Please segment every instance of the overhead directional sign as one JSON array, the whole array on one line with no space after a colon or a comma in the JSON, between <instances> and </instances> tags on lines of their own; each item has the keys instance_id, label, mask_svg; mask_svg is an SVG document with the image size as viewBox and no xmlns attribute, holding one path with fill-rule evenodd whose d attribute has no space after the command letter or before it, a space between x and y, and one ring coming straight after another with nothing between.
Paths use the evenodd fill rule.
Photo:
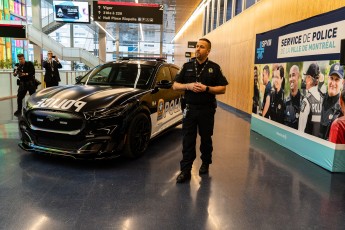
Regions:
<instances>
[{"instance_id":1,"label":"overhead directional sign","mask_svg":"<svg viewBox=\"0 0 345 230\"><path fill-rule=\"evenodd\" d=\"M93 16L95 21L112 22L133 23L156 24L163 24L163 9L164 9L163 5L157 4L131 3L133 2L111 2L93 1Z\"/></svg>"},{"instance_id":2,"label":"overhead directional sign","mask_svg":"<svg viewBox=\"0 0 345 230\"><path fill-rule=\"evenodd\" d=\"M25 25L9 24L0 24L0 37L5 37L18 38L25 39L26 37L26 27Z\"/></svg>"}]
</instances>

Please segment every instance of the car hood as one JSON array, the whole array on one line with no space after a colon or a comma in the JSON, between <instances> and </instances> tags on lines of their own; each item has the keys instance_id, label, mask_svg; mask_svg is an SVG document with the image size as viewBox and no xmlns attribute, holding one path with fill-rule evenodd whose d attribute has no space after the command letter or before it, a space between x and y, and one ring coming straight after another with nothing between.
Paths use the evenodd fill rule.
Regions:
<instances>
[{"instance_id":1,"label":"car hood","mask_svg":"<svg viewBox=\"0 0 345 230\"><path fill-rule=\"evenodd\" d=\"M37 92L30 97L28 101L32 108L39 108L59 110L63 110L71 112L82 112L91 111L103 108L119 105L124 103L135 96L145 92L145 90L139 89L120 87L100 86L78 85L73 85L71 86L62 86L50 87Z\"/></svg>"}]
</instances>

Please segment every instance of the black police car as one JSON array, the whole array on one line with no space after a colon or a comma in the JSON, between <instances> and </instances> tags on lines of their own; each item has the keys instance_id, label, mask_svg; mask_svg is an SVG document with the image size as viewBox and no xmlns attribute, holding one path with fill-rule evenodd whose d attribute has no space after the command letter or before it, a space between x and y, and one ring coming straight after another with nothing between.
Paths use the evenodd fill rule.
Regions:
<instances>
[{"instance_id":1,"label":"black police car","mask_svg":"<svg viewBox=\"0 0 345 230\"><path fill-rule=\"evenodd\" d=\"M91 70L84 76L77 79L76 85L57 86L44 89L34 94L28 99L19 123L21 141L19 145L23 150L81 158L99 159L116 157L120 155L131 157L140 156L146 149L150 139L156 136L164 131L181 123L182 119L181 100L183 93L172 89L172 82L180 68L160 60L121 60L116 62L111 62L97 67Z\"/></svg>"}]
</instances>

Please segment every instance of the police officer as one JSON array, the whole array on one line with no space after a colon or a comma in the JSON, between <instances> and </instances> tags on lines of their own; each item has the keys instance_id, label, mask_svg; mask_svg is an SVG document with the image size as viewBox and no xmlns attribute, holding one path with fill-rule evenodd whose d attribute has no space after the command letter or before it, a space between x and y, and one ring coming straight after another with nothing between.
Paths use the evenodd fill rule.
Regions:
<instances>
[{"instance_id":1,"label":"police officer","mask_svg":"<svg viewBox=\"0 0 345 230\"><path fill-rule=\"evenodd\" d=\"M267 101L268 102L270 103L269 110L270 119L279 123L283 124L284 122L284 112L285 108L284 99L284 70L283 66L278 66L273 72L273 87L271 91L270 96Z\"/></svg>"},{"instance_id":2,"label":"police officer","mask_svg":"<svg viewBox=\"0 0 345 230\"><path fill-rule=\"evenodd\" d=\"M302 102L299 120L298 130L315 136L319 136L320 125L321 115L322 101L323 99L318 87L318 80L320 72L319 67L316 63L312 63L308 68L307 72L304 74L306 79L304 79L306 86L306 94Z\"/></svg>"},{"instance_id":3,"label":"police officer","mask_svg":"<svg viewBox=\"0 0 345 230\"><path fill-rule=\"evenodd\" d=\"M257 66L254 66L254 93L253 98L252 113L257 114L258 112L258 107L260 107L260 99L259 101L260 94L258 86L258 70Z\"/></svg>"},{"instance_id":4,"label":"police officer","mask_svg":"<svg viewBox=\"0 0 345 230\"><path fill-rule=\"evenodd\" d=\"M299 117L301 102L303 98L298 88L298 84L300 73L299 68L297 65L293 65L290 69L289 75L290 93L285 102L285 117L284 124L292 128L297 129L298 129L298 125Z\"/></svg>"},{"instance_id":5,"label":"police officer","mask_svg":"<svg viewBox=\"0 0 345 230\"><path fill-rule=\"evenodd\" d=\"M267 100L270 95L271 91L271 83L269 77L270 73L269 66L267 65L265 65L263 69L263 74L262 72L263 78L263 84L265 85L265 89L263 98L262 107L262 116L269 118L269 114L268 112L270 102L266 103Z\"/></svg>"},{"instance_id":6,"label":"police officer","mask_svg":"<svg viewBox=\"0 0 345 230\"><path fill-rule=\"evenodd\" d=\"M195 57L191 61L184 64L181 70L176 76L173 86L173 90L184 90L186 107L183 111L183 151L182 149L183 158L180 163L181 172L176 179L176 183L181 183L190 179L191 175L192 164L196 157L196 139L198 130L201 138L200 150L201 154L202 164L199 170L199 174L203 174L208 173L209 166L212 162L212 154L213 148L212 143L212 139L214 124L214 116L216 109L216 94L224 94L226 90L227 80L223 75L220 66L207 58L211 50L211 42L205 38L200 38L197 43L195 53Z\"/></svg>"},{"instance_id":7,"label":"police officer","mask_svg":"<svg viewBox=\"0 0 345 230\"><path fill-rule=\"evenodd\" d=\"M22 106L23 100L28 91L30 95L31 95L36 92L37 87L35 83L35 69L33 63L29 61L25 61L25 58L23 54L18 54L17 56L19 61L20 62L16 64L16 69L15 67L13 75L19 78L18 82L19 86L17 96L17 111L13 112L15 116L20 116L22 112Z\"/></svg>"},{"instance_id":8,"label":"police officer","mask_svg":"<svg viewBox=\"0 0 345 230\"><path fill-rule=\"evenodd\" d=\"M342 114L339 102L340 94L343 84L344 73L343 68L339 63L336 63L331 66L328 78L328 83L327 92L325 96L322 104L321 119L320 129L320 133L319 137L324 138L322 139L328 140L330 128L333 121Z\"/></svg>"}]
</instances>

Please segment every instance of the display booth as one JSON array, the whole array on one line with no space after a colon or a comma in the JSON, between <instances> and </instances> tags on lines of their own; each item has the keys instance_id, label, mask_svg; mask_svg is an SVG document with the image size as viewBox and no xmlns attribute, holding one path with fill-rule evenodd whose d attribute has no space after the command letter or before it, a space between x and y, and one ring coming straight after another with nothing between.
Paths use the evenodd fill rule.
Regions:
<instances>
[{"instance_id":1,"label":"display booth","mask_svg":"<svg viewBox=\"0 0 345 230\"><path fill-rule=\"evenodd\" d=\"M344 44L345 34L345 7L336 10L257 35L256 42L254 73L254 85L253 112L251 122L251 129L285 147L316 164L332 172L345 172L345 144L339 140L345 139L345 132L340 129L336 130L332 125L338 124L345 110L345 104L341 107L339 100L342 96L342 92L345 84L343 67L345 50Z\"/></svg>"}]
</instances>

